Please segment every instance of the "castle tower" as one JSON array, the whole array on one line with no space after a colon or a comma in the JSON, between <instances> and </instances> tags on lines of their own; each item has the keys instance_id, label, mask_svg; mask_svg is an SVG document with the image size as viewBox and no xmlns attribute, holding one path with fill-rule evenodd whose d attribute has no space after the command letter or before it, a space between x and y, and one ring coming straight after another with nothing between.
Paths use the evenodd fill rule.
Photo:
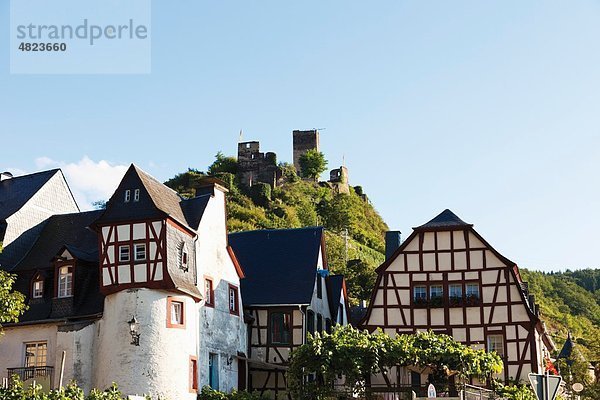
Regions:
<instances>
[{"instance_id":1,"label":"castle tower","mask_svg":"<svg viewBox=\"0 0 600 400\"><path fill-rule=\"evenodd\" d=\"M293 130L293 163L296 170L300 175L300 167L299 160L301 156L309 150L315 149L315 150L319 151L319 134L318 130L314 129L315 130L307 130L303 131L299 130Z\"/></svg>"}]
</instances>

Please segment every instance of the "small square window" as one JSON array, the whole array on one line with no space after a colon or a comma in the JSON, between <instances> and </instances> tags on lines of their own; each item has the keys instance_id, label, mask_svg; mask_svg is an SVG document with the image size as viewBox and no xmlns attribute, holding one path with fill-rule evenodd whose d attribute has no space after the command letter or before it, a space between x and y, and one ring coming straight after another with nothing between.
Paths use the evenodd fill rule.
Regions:
<instances>
[{"instance_id":1,"label":"small square window","mask_svg":"<svg viewBox=\"0 0 600 400\"><path fill-rule=\"evenodd\" d=\"M73 271L72 266L64 266L59 268L58 273L58 291L57 295L59 298L70 297L73 295Z\"/></svg>"},{"instance_id":2,"label":"small square window","mask_svg":"<svg viewBox=\"0 0 600 400\"><path fill-rule=\"evenodd\" d=\"M124 202L130 202L131 198L131 190L127 189L128 190L125 190Z\"/></svg>"},{"instance_id":3,"label":"small square window","mask_svg":"<svg viewBox=\"0 0 600 400\"><path fill-rule=\"evenodd\" d=\"M479 299L480 295L479 289L479 285L475 283L467 283L466 286L466 294L467 298Z\"/></svg>"},{"instance_id":4,"label":"small square window","mask_svg":"<svg viewBox=\"0 0 600 400\"><path fill-rule=\"evenodd\" d=\"M426 301L427 297L427 291L426 286L422 285L424 286L415 286L413 290L413 299L416 301Z\"/></svg>"},{"instance_id":5,"label":"small square window","mask_svg":"<svg viewBox=\"0 0 600 400\"><path fill-rule=\"evenodd\" d=\"M122 262L129 262L130 260L130 246L128 245L121 245L123 246L119 246L119 261Z\"/></svg>"},{"instance_id":6,"label":"small square window","mask_svg":"<svg viewBox=\"0 0 600 400\"><path fill-rule=\"evenodd\" d=\"M42 298L43 296L44 285L44 281L40 279L33 282L33 290L32 297L35 298Z\"/></svg>"},{"instance_id":7,"label":"small square window","mask_svg":"<svg viewBox=\"0 0 600 400\"><path fill-rule=\"evenodd\" d=\"M135 189L134 194L134 202L138 202L140 198L140 189Z\"/></svg>"},{"instance_id":8,"label":"small square window","mask_svg":"<svg viewBox=\"0 0 600 400\"><path fill-rule=\"evenodd\" d=\"M430 299L442 298L443 296L443 286L441 285L431 285L430 288Z\"/></svg>"},{"instance_id":9,"label":"small square window","mask_svg":"<svg viewBox=\"0 0 600 400\"><path fill-rule=\"evenodd\" d=\"M229 285L229 310L231 314L238 315L239 313L238 306L239 308L238 292L238 288L232 285Z\"/></svg>"},{"instance_id":10,"label":"small square window","mask_svg":"<svg viewBox=\"0 0 600 400\"><path fill-rule=\"evenodd\" d=\"M135 254L134 252L135 260L138 261L146 260L146 244L144 243L138 243L134 245Z\"/></svg>"},{"instance_id":11,"label":"small square window","mask_svg":"<svg viewBox=\"0 0 600 400\"><path fill-rule=\"evenodd\" d=\"M461 299L462 297L462 285L460 284L450 284L449 287L449 297L453 299Z\"/></svg>"},{"instance_id":12,"label":"small square window","mask_svg":"<svg viewBox=\"0 0 600 400\"><path fill-rule=\"evenodd\" d=\"M503 336L500 334L496 334L494 335L489 335L487 339L487 348L488 352L495 352L501 357L505 356L504 355Z\"/></svg>"},{"instance_id":13,"label":"small square window","mask_svg":"<svg viewBox=\"0 0 600 400\"><path fill-rule=\"evenodd\" d=\"M184 305L183 301L176 300L170 297L168 298L167 321L167 327L174 328L185 328L185 316Z\"/></svg>"}]
</instances>

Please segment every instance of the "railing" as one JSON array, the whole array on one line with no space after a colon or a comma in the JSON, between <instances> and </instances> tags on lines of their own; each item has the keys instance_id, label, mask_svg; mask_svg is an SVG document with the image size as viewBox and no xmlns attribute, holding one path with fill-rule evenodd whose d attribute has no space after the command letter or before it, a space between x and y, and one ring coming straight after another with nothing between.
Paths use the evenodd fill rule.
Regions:
<instances>
[{"instance_id":1,"label":"railing","mask_svg":"<svg viewBox=\"0 0 600 400\"><path fill-rule=\"evenodd\" d=\"M22 382L26 383L31 383L34 381L38 384L42 385L43 389L50 389L52 384L53 380L54 367L50 366L43 366L39 367L29 367L7 368L8 376L8 381L10 382L12 376L17 375Z\"/></svg>"},{"instance_id":2,"label":"railing","mask_svg":"<svg viewBox=\"0 0 600 400\"><path fill-rule=\"evenodd\" d=\"M497 395L494 391L487 389L471 385L465 384L463 388L463 400L490 400L492 399L497 400L502 400L504 399Z\"/></svg>"},{"instance_id":3,"label":"railing","mask_svg":"<svg viewBox=\"0 0 600 400\"><path fill-rule=\"evenodd\" d=\"M382 385L373 384L367 385L364 397L356 397L343 386L336 387L336 399L352 399L383 400L409 400L413 399L413 393L416 398L427 398L428 384L413 385L409 384L400 384ZM460 388L446 385L442 385L435 385L438 397L458 399L460 395Z\"/></svg>"}]
</instances>

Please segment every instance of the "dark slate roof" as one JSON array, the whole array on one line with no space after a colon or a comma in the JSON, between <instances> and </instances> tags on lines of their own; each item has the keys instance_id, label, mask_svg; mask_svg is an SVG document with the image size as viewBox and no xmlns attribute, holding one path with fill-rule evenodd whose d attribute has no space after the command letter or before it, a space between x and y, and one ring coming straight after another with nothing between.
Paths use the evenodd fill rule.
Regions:
<instances>
[{"instance_id":1,"label":"dark slate roof","mask_svg":"<svg viewBox=\"0 0 600 400\"><path fill-rule=\"evenodd\" d=\"M327 279L327 284L328 296L331 314L333 319L337 318L338 310L340 304L340 300L342 292L344 277L343 275L330 275Z\"/></svg>"},{"instance_id":2,"label":"dark slate roof","mask_svg":"<svg viewBox=\"0 0 600 400\"><path fill-rule=\"evenodd\" d=\"M323 230L322 226L297 229L263 230L235 233L229 234L229 242L246 276L241 282L242 299L245 306L287 304L293 305L310 304L312 298L315 282L317 263L322 241Z\"/></svg>"},{"instance_id":3,"label":"dark slate roof","mask_svg":"<svg viewBox=\"0 0 600 400\"><path fill-rule=\"evenodd\" d=\"M98 314L102 312L104 297L99 291L98 262L98 248L97 235L89 226L102 214L102 210L59 215L54 215L48 219L31 249L22 260L18 263L13 271L18 277L14 288L30 297L32 278L39 273L44 279L44 297L40 299L29 299L29 308L19 320L23 323L38 321L58 319L67 319ZM66 248L78 261L75 269L74 284L74 297L67 299L54 299L54 293L56 281L53 259L61 253ZM67 308L61 302L71 303Z\"/></svg>"},{"instance_id":4,"label":"dark slate roof","mask_svg":"<svg viewBox=\"0 0 600 400\"><path fill-rule=\"evenodd\" d=\"M357 327L367 314L368 308L367 308L360 305L352 307L351 306L349 313L349 321L352 326Z\"/></svg>"},{"instance_id":5,"label":"dark slate roof","mask_svg":"<svg viewBox=\"0 0 600 400\"><path fill-rule=\"evenodd\" d=\"M200 196L187 200L183 198L176 192L133 164L132 164L127 171L118 187L107 204L106 210L98 222L103 223L116 221L170 217L187 227L197 229L210 197L209 194L213 194L212 188L206 188L200 191ZM138 202L133 201L134 189L140 189L140 198ZM131 199L128 203L124 203L125 190L131 190Z\"/></svg>"},{"instance_id":6,"label":"dark slate roof","mask_svg":"<svg viewBox=\"0 0 600 400\"><path fill-rule=\"evenodd\" d=\"M449 209L445 209L444 211L428 222L413 229L428 229L462 227L469 227L473 225L468 223L467 223L462 220L455 214Z\"/></svg>"},{"instance_id":7,"label":"dark slate roof","mask_svg":"<svg viewBox=\"0 0 600 400\"><path fill-rule=\"evenodd\" d=\"M4 220L19 210L24 204L28 202L35 193L57 173L61 170L53 168L52 170L44 171L27 175L20 176L0 181L0 220Z\"/></svg>"},{"instance_id":8,"label":"dark slate roof","mask_svg":"<svg viewBox=\"0 0 600 400\"><path fill-rule=\"evenodd\" d=\"M570 359L572 355L574 347L574 343L571 336L570 331L566 340L557 358L558 359Z\"/></svg>"}]
</instances>

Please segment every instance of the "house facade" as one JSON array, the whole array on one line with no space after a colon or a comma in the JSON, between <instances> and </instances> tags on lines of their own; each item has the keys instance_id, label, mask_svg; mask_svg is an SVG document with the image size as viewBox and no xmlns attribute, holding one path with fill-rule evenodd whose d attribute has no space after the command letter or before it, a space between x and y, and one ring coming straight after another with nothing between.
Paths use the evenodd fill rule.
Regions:
<instances>
[{"instance_id":1,"label":"house facade","mask_svg":"<svg viewBox=\"0 0 600 400\"><path fill-rule=\"evenodd\" d=\"M499 253L474 230L472 224L466 223L449 210L445 210L429 222L414 229L411 235L397 248L387 248L387 259L377 270L378 275L366 316L360 325L370 330L378 328L391 335L429 330L450 335L459 341L474 348L497 352L504 360L504 370L500 378L507 380L527 381L528 372L539 373L544 371L544 359L554 347L544 329L534 297L529 295L526 284L521 279L517 265ZM384 376L375 376L371 381L375 384L423 385L427 380L427 375L409 368L391 372ZM400 243L392 240L387 244Z\"/></svg>"},{"instance_id":2,"label":"house facade","mask_svg":"<svg viewBox=\"0 0 600 400\"><path fill-rule=\"evenodd\" d=\"M25 293L30 307L19 323L5 327L5 334L0 343L0 353L8 356L0 358L0 373L17 373L25 380L44 381L49 388L60 385L59 371L64 359L63 384L75 378L85 389L106 387L117 381L124 394L147 394L169 398L194 399L204 384L227 391L238 387L239 381L245 381L247 338L239 286L243 273L227 243L225 208L225 188L215 181L208 181L192 199L185 199L132 164L104 210L51 216L45 223L25 258L11 269L18 274L17 289Z\"/></svg>"},{"instance_id":3,"label":"house facade","mask_svg":"<svg viewBox=\"0 0 600 400\"><path fill-rule=\"evenodd\" d=\"M323 227L312 228L255 231L230 234L229 241L240 264L246 275L241 284L244 307L249 328L249 352L248 357L249 377L248 388L263 394L267 393L274 398L289 398L285 374L291 352L306 342L308 333L329 332L335 324L348 324L348 302L343 276L330 274L327 266Z\"/></svg>"}]
</instances>

